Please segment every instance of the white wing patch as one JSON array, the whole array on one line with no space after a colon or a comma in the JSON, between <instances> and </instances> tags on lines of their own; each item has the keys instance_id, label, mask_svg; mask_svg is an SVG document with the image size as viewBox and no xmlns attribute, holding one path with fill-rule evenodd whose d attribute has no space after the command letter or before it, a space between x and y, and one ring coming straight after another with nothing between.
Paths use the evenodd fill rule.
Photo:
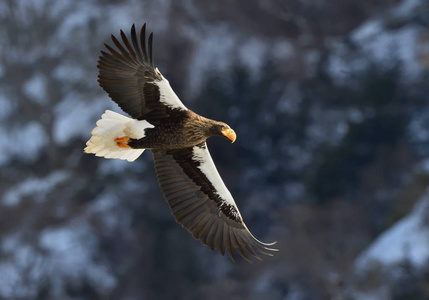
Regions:
<instances>
[{"instance_id":1,"label":"white wing patch","mask_svg":"<svg viewBox=\"0 0 429 300\"><path fill-rule=\"evenodd\" d=\"M139 139L145 137L145 129L150 128L154 128L154 126L148 122L144 120L141 121L132 119L112 111L106 110L101 119L97 121L97 127L93 129L91 139L86 143L87 147L83 150L87 153L92 153L100 157L121 159L124 160L133 161L139 157L143 153L145 149L131 149L118 147L114 140L117 138L127 136L135 139Z\"/></svg>"},{"instance_id":2,"label":"white wing patch","mask_svg":"<svg viewBox=\"0 0 429 300\"><path fill-rule=\"evenodd\" d=\"M168 80L159 72L158 68L156 68L156 70L161 76L163 80L159 81L154 81L154 83L158 86L160 94L160 101L170 107L170 108L182 110L187 110L187 109L175 93L171 87Z\"/></svg>"},{"instance_id":3,"label":"white wing patch","mask_svg":"<svg viewBox=\"0 0 429 300\"><path fill-rule=\"evenodd\" d=\"M204 149L197 146L193 146L193 159L197 160L200 164L198 167L212 184L215 189L215 193L228 204L234 206L239 215L238 209L233 198L231 194L225 185L217 170L209 152L207 148L207 144L206 143ZM223 203L219 206L222 207Z\"/></svg>"}]
</instances>

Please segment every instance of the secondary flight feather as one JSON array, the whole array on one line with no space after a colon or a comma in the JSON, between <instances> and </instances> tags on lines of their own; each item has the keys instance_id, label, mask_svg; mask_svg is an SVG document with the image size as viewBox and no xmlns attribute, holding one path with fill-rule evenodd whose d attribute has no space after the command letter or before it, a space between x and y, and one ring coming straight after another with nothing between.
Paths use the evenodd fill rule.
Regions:
<instances>
[{"instance_id":1,"label":"secondary flight feather","mask_svg":"<svg viewBox=\"0 0 429 300\"><path fill-rule=\"evenodd\" d=\"M223 136L234 142L237 134L226 124L203 117L186 108L172 89L168 81L153 64L152 54L153 34L149 35L148 42L146 47L146 24L143 24L138 38L134 24L131 29L131 42L124 33L120 31L121 42L114 35L110 36L117 49L105 44L107 51L101 51L97 67L99 71L98 83L129 117L107 110L97 122L97 127L92 131L92 135L84 151L102 157L135 161L147 148L152 152L158 181L164 196L176 220L196 238L212 250L216 250L223 256L226 252L234 261L236 251L245 259L250 261L252 256L260 259L259 254L272 255L270 252L278 250L270 248L274 243L267 244L256 239L247 228L232 196L219 175L206 145L206 139L212 136Z\"/></svg>"}]
</instances>

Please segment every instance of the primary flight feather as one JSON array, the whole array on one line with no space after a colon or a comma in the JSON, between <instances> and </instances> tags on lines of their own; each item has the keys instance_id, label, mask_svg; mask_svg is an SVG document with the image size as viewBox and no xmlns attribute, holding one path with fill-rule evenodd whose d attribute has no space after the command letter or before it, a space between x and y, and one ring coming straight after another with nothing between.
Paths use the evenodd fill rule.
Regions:
<instances>
[{"instance_id":1,"label":"primary flight feather","mask_svg":"<svg viewBox=\"0 0 429 300\"><path fill-rule=\"evenodd\" d=\"M153 34L149 35L147 48L146 43L146 23L141 28L139 39L134 24L131 29L131 43L122 30L120 33L122 44L113 34L111 38L117 49L104 44L108 52L102 51L97 66L99 70L98 81L100 85L124 112L128 113L132 118L107 110L97 122L97 127L92 131L92 135L84 151L98 156L133 161L139 157L145 149L149 149L153 155L157 177L162 191L174 216L178 222L205 245L223 255L227 253L235 261L235 250L249 262L252 256L260 259L259 254L271 255L270 251L278 251L269 247L274 244L262 243L253 236L247 228L231 194L226 187L216 169L206 145L206 139L212 136L223 136L234 142L236 138L235 132L226 124L203 117L186 108L171 88L169 83L154 66L152 56Z\"/></svg>"}]
</instances>

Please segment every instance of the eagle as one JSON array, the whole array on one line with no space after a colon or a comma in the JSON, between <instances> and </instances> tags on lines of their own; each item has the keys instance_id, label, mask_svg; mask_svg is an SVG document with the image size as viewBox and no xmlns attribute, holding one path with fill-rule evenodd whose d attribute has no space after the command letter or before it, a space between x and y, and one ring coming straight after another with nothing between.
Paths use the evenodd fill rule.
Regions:
<instances>
[{"instance_id":1,"label":"eagle","mask_svg":"<svg viewBox=\"0 0 429 300\"><path fill-rule=\"evenodd\" d=\"M222 256L227 253L234 262L236 251L246 260L250 262L252 257L261 259L259 254L272 256L274 243L264 243L255 238L247 228L232 196L220 176L210 155L206 142L207 138L214 136L225 137L233 143L236 139L236 133L225 123L209 119L199 115L187 108L181 101L170 86L169 82L154 65L152 56L153 32L149 35L146 47L146 24L143 24L138 38L134 24L131 28L131 42L121 29L120 34L122 43L112 34L111 38L117 49L105 44L107 51L101 51L97 67L99 71L98 78L99 84L109 96L129 117L107 110L96 123L97 127L93 129L84 151L100 157L135 161L147 148L152 152L157 178L163 194L177 222L190 232L194 238L199 240L213 251L216 249Z\"/></svg>"}]
</instances>

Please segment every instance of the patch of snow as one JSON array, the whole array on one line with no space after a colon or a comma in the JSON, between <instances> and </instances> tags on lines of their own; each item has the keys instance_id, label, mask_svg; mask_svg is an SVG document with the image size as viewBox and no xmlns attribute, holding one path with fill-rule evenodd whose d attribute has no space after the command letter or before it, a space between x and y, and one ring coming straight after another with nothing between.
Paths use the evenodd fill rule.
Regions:
<instances>
[{"instance_id":1,"label":"patch of snow","mask_svg":"<svg viewBox=\"0 0 429 300\"><path fill-rule=\"evenodd\" d=\"M86 212L90 215L97 215L97 219L99 220L105 231L111 232L113 231L117 231L118 228L126 228L123 230L127 231L130 226L132 221L132 217L129 210L121 208L120 204L121 202L119 198L115 193L110 190L108 190L100 195L93 201Z\"/></svg>"},{"instance_id":2,"label":"patch of snow","mask_svg":"<svg viewBox=\"0 0 429 300\"><path fill-rule=\"evenodd\" d=\"M283 152L287 154L290 158L289 163L291 170L302 170L304 166L308 165L311 160L311 154L305 151L302 147L295 145L288 145L284 147Z\"/></svg>"},{"instance_id":3,"label":"patch of snow","mask_svg":"<svg viewBox=\"0 0 429 300\"><path fill-rule=\"evenodd\" d=\"M273 56L275 60L285 60L291 58L294 53L294 48L292 43L286 40L280 40L273 43L271 54Z\"/></svg>"},{"instance_id":4,"label":"patch of snow","mask_svg":"<svg viewBox=\"0 0 429 300\"><path fill-rule=\"evenodd\" d=\"M44 149L48 141L48 137L42 125L36 122L31 122L22 127L16 128L8 128L0 127L0 165L5 165L12 157L19 156L21 160L25 160L32 161L36 159L41 151Z\"/></svg>"},{"instance_id":5,"label":"patch of snow","mask_svg":"<svg viewBox=\"0 0 429 300\"><path fill-rule=\"evenodd\" d=\"M120 29L122 29L127 35L131 25L136 22L132 22L133 17L130 14L130 10L128 5L118 5L114 5L110 9L106 11L107 17L109 21L107 22L112 31L113 30L115 31L110 34L118 35ZM143 24L136 24L136 29L138 29Z\"/></svg>"},{"instance_id":6,"label":"patch of snow","mask_svg":"<svg viewBox=\"0 0 429 300\"><path fill-rule=\"evenodd\" d=\"M72 93L68 95L55 107L56 117L54 124L54 129L53 131L55 142L61 145L66 145L68 141L74 138L80 137L89 139L91 135L91 131L96 127L96 121L99 119L106 109L116 109L113 101L107 101L106 97L99 97L91 101L89 101L79 94Z\"/></svg>"},{"instance_id":7,"label":"patch of snow","mask_svg":"<svg viewBox=\"0 0 429 300\"><path fill-rule=\"evenodd\" d=\"M377 18L365 22L350 34L350 41L357 47L357 51L351 51L347 43L339 42L333 42L328 46L332 49L328 64L328 69L330 74L340 83L346 83L355 73L366 69L370 63L374 62L389 68L395 66L398 62L402 66L403 78L407 81L411 81L421 74L422 70L421 62L419 60L419 42L422 31L418 25L411 23L396 29L389 29L385 28L385 20L381 18ZM398 11L413 10L421 1L415 0L405 0L397 7Z\"/></svg>"},{"instance_id":8,"label":"patch of snow","mask_svg":"<svg viewBox=\"0 0 429 300\"><path fill-rule=\"evenodd\" d=\"M300 91L299 86L296 82L288 82L285 87L283 93L279 99L276 106L276 110L279 112L283 112L287 113L291 115L296 115L300 110L300 106L302 103L302 96Z\"/></svg>"},{"instance_id":9,"label":"patch of snow","mask_svg":"<svg viewBox=\"0 0 429 300\"><path fill-rule=\"evenodd\" d=\"M429 158L426 158L425 160L424 158L420 164L420 166L421 170L427 174L429 174Z\"/></svg>"},{"instance_id":10,"label":"patch of snow","mask_svg":"<svg viewBox=\"0 0 429 300\"><path fill-rule=\"evenodd\" d=\"M306 64L306 68L310 74L315 74L317 71L317 63L320 59L321 55L320 56L320 51L316 50L309 50L305 52L304 59Z\"/></svg>"},{"instance_id":11,"label":"patch of snow","mask_svg":"<svg viewBox=\"0 0 429 300\"><path fill-rule=\"evenodd\" d=\"M9 115L10 116L14 109L14 106L13 101L6 96L4 94L0 93L0 120L6 119Z\"/></svg>"},{"instance_id":12,"label":"patch of snow","mask_svg":"<svg viewBox=\"0 0 429 300\"><path fill-rule=\"evenodd\" d=\"M2 298L7 299L27 298L36 295L37 291L37 286L34 282L40 278L34 278L34 272L28 272L28 270L23 270L14 262L7 261L0 263L0 294ZM22 247L17 253L22 251ZM33 256L33 260L37 257ZM25 276L21 275L25 274Z\"/></svg>"},{"instance_id":13,"label":"patch of snow","mask_svg":"<svg viewBox=\"0 0 429 300\"><path fill-rule=\"evenodd\" d=\"M227 24L222 24L215 27L207 28L202 32L198 31L193 28L187 28L185 32L189 38L193 41L196 46L190 64L192 66L189 71L190 85L189 87L191 91L195 91L199 89L207 72L225 72L229 71L231 67L238 63L249 70L249 73L254 75L253 80L257 79L258 72L265 62L265 58L272 55L281 56L283 60L289 57L293 51L291 45L285 41L263 41L259 39L244 36L239 32L234 30ZM275 45L275 50L272 49Z\"/></svg>"},{"instance_id":14,"label":"patch of snow","mask_svg":"<svg viewBox=\"0 0 429 300\"><path fill-rule=\"evenodd\" d=\"M110 290L116 286L116 279L112 276L104 265L94 261L94 256L98 241L96 237L88 227L84 223L74 225L55 228L48 228L41 232L39 239L39 244L41 248L48 252L46 264L46 271L56 275L51 277L53 290L53 294L61 295L64 288L65 279L71 279L78 280L85 277L97 287L102 290Z\"/></svg>"},{"instance_id":15,"label":"patch of snow","mask_svg":"<svg viewBox=\"0 0 429 300\"><path fill-rule=\"evenodd\" d=\"M25 95L30 99L39 104L44 104L47 102L47 98L46 87L48 83L46 77L40 74L36 74L28 80L23 86L23 90Z\"/></svg>"},{"instance_id":16,"label":"patch of snow","mask_svg":"<svg viewBox=\"0 0 429 300\"><path fill-rule=\"evenodd\" d=\"M298 300L307 299L305 292L303 291L301 287L292 281L288 281L282 285L284 278L290 277L291 271L291 267L283 262L279 264L271 267L264 270L259 274L251 288L252 290L252 295L254 295L256 299L277 299Z\"/></svg>"},{"instance_id":17,"label":"patch of snow","mask_svg":"<svg viewBox=\"0 0 429 300\"><path fill-rule=\"evenodd\" d=\"M112 33L118 35L121 28L128 36L132 23L136 25L136 29L138 32L145 21L147 24L147 30L150 32L154 32L154 39L163 31L167 30L170 19L168 16L171 9L171 0L147 1L132 0L125 3L110 5L105 11L105 22L108 26L106 33L108 34Z\"/></svg>"},{"instance_id":18,"label":"patch of snow","mask_svg":"<svg viewBox=\"0 0 429 300\"><path fill-rule=\"evenodd\" d=\"M258 74L258 72L261 68L264 61L265 56L266 58L267 48L266 43L258 39L253 38L246 41L240 47L238 52L241 63L245 66L250 69L250 74Z\"/></svg>"},{"instance_id":19,"label":"patch of snow","mask_svg":"<svg viewBox=\"0 0 429 300\"><path fill-rule=\"evenodd\" d=\"M39 284L43 282L42 271L43 266L42 257L28 242L22 242L22 238L20 238L18 234L11 234L3 237L1 246L2 252L2 259L0 262L0 297L9 299L24 298L33 298L37 293Z\"/></svg>"},{"instance_id":20,"label":"patch of snow","mask_svg":"<svg viewBox=\"0 0 429 300\"><path fill-rule=\"evenodd\" d=\"M15 287L18 285L21 276L19 270L17 270L16 266L11 262L2 262L4 263L0 263L0 295L5 298L9 299L14 296L15 296L14 291ZM24 286L23 284L23 288L25 289L29 288Z\"/></svg>"},{"instance_id":21,"label":"patch of snow","mask_svg":"<svg viewBox=\"0 0 429 300\"><path fill-rule=\"evenodd\" d=\"M32 160L44 149L47 144L48 138L46 133L42 125L36 122L31 122L21 129L19 131L15 139L15 147L9 150L16 154L18 148L19 150L19 155L25 157L30 160Z\"/></svg>"},{"instance_id":22,"label":"patch of snow","mask_svg":"<svg viewBox=\"0 0 429 300\"><path fill-rule=\"evenodd\" d=\"M82 1L80 2L76 2L76 7L72 8L74 9L67 14L66 14L57 29L56 33L60 40L65 40L64 37L70 36L75 29L80 28L85 28L89 22L93 19L100 17L100 8L93 3L86 1Z\"/></svg>"},{"instance_id":23,"label":"patch of snow","mask_svg":"<svg viewBox=\"0 0 429 300\"><path fill-rule=\"evenodd\" d=\"M84 79L85 71L82 66L74 64L68 63L63 63L54 69L53 74L54 77L59 80L63 82L78 82L82 81L82 77Z\"/></svg>"},{"instance_id":24,"label":"patch of snow","mask_svg":"<svg viewBox=\"0 0 429 300\"><path fill-rule=\"evenodd\" d=\"M230 27L226 25L222 25L210 29L206 35L198 35L192 36L196 44L196 48L191 62L192 68L189 72L190 84L190 89L194 91L199 89L205 74L209 71L220 71L224 72L228 70L236 56L235 53L237 41L237 36L232 32Z\"/></svg>"},{"instance_id":25,"label":"patch of snow","mask_svg":"<svg viewBox=\"0 0 429 300\"><path fill-rule=\"evenodd\" d=\"M40 14L44 13L47 9L48 8L49 10L53 1L47 0L39 0L28 2L30 1L21 0L17 0L15 1L14 1L17 8L22 11L25 10L31 11L34 14Z\"/></svg>"},{"instance_id":26,"label":"patch of snow","mask_svg":"<svg viewBox=\"0 0 429 300\"><path fill-rule=\"evenodd\" d=\"M381 286L381 287L369 290L370 291L353 291L352 295L354 296L350 299L363 300L390 300L392 299L390 295L389 290L387 286Z\"/></svg>"},{"instance_id":27,"label":"patch of snow","mask_svg":"<svg viewBox=\"0 0 429 300\"><path fill-rule=\"evenodd\" d=\"M395 16L400 17L405 17L410 15L414 11L422 4L424 0L404 0L392 10L392 14Z\"/></svg>"},{"instance_id":28,"label":"patch of snow","mask_svg":"<svg viewBox=\"0 0 429 300\"><path fill-rule=\"evenodd\" d=\"M298 181L292 182L294 181L292 181L283 185L284 192L287 196L289 200L287 201L293 201L294 199L298 199L302 198L305 194L305 188L304 184Z\"/></svg>"},{"instance_id":29,"label":"patch of snow","mask_svg":"<svg viewBox=\"0 0 429 300\"><path fill-rule=\"evenodd\" d=\"M354 31L351 36L353 40L358 41L368 40L372 38L374 39L376 36L384 32L383 23L381 20L375 19L377 20L371 20L367 21L362 25L355 30Z\"/></svg>"},{"instance_id":30,"label":"patch of snow","mask_svg":"<svg viewBox=\"0 0 429 300\"><path fill-rule=\"evenodd\" d=\"M348 54L349 54L349 50L345 45L341 43L336 42L331 44L332 54L329 56L327 68L328 72L332 77L336 79L337 83L342 84L346 83L350 84L350 77L356 73L365 70L369 65L369 63L365 56L361 56L350 58Z\"/></svg>"},{"instance_id":31,"label":"patch of snow","mask_svg":"<svg viewBox=\"0 0 429 300\"><path fill-rule=\"evenodd\" d=\"M425 222L425 218L429 205L429 189L426 194L418 202L410 214L399 221L389 229L378 237L358 258L355 265L358 271L364 271L371 267L374 263L386 266L391 266L399 263L407 259L414 265L418 267L423 266L429 261L429 227Z\"/></svg>"},{"instance_id":32,"label":"patch of snow","mask_svg":"<svg viewBox=\"0 0 429 300\"><path fill-rule=\"evenodd\" d=\"M364 115L361 110L352 107L351 109L350 107L347 113L348 113L349 120L354 123L361 123L364 119Z\"/></svg>"},{"instance_id":33,"label":"patch of snow","mask_svg":"<svg viewBox=\"0 0 429 300\"><path fill-rule=\"evenodd\" d=\"M54 37L42 27L34 26L39 20L39 18L48 18L52 9L58 12L59 5L53 1L47 0L30 1L20 0L12 1L8 6L9 9L5 9L4 17L16 22L19 25L11 27L3 26L0 33L5 39L8 36L7 31L14 30L12 34L20 37L5 42L8 46L8 51L2 56L10 62L16 62L21 65L33 65L39 63L42 57L48 57L54 55L59 55L58 51L52 51L59 50L61 42L67 40L63 37L58 39ZM72 10L73 5L68 5L68 11ZM61 1L63 7L65 2ZM60 24L62 19L58 20ZM27 33L31 31L31 35ZM36 40L39 42L34 42Z\"/></svg>"},{"instance_id":34,"label":"patch of snow","mask_svg":"<svg viewBox=\"0 0 429 300\"><path fill-rule=\"evenodd\" d=\"M54 189L57 185L62 183L67 180L70 176L69 172L63 171L56 171L43 178L31 178L10 188L3 196L2 203L7 206L15 206L19 205L24 197L30 197L37 202L41 202L45 199L47 194Z\"/></svg>"},{"instance_id":35,"label":"patch of snow","mask_svg":"<svg viewBox=\"0 0 429 300\"><path fill-rule=\"evenodd\" d=\"M80 220L74 224L53 228L48 228L42 231L39 236L33 236L33 238L25 238L18 232L12 233L2 238L1 249L2 259L0 263L0 297L10 299L24 298L29 299L35 299L38 293L47 284L51 287L50 294L53 299L64 299L67 292L67 286L74 281L79 284L83 279L102 293L110 292L118 283L106 266L97 256L98 239L88 224Z\"/></svg>"},{"instance_id":36,"label":"patch of snow","mask_svg":"<svg viewBox=\"0 0 429 300\"><path fill-rule=\"evenodd\" d=\"M349 126L348 123L348 116L342 110L338 109L331 109L327 110L315 105L311 109L312 122L308 126L305 131L307 136L313 145L327 143L331 145L337 144L345 135L348 131Z\"/></svg>"},{"instance_id":37,"label":"patch of snow","mask_svg":"<svg viewBox=\"0 0 429 300\"><path fill-rule=\"evenodd\" d=\"M101 176L109 174L120 173L124 171L124 170L133 166L134 166L135 169L135 164L131 164L127 161L116 159L102 159L98 166L97 173L99 173Z\"/></svg>"},{"instance_id":38,"label":"patch of snow","mask_svg":"<svg viewBox=\"0 0 429 300\"><path fill-rule=\"evenodd\" d=\"M6 1L1 1L0 4L0 16L3 17L10 13L9 6Z\"/></svg>"},{"instance_id":39,"label":"patch of snow","mask_svg":"<svg viewBox=\"0 0 429 300\"><path fill-rule=\"evenodd\" d=\"M91 202L91 204L88 209L88 212L92 213L101 212L105 212L110 210L118 205L119 201L118 197L110 192L106 193L98 196L95 200Z\"/></svg>"},{"instance_id":40,"label":"patch of snow","mask_svg":"<svg viewBox=\"0 0 429 300\"><path fill-rule=\"evenodd\" d=\"M71 8L72 3L71 2L63 1L49 1L49 4L44 4L46 3L41 2L43 11L46 12L46 8L49 7L48 12L51 18L53 19L60 18L62 14L70 10Z\"/></svg>"},{"instance_id":41,"label":"patch of snow","mask_svg":"<svg viewBox=\"0 0 429 300\"><path fill-rule=\"evenodd\" d=\"M428 106L424 108L415 113L408 127L408 130L411 137L411 140L418 143L424 143L429 141L429 106Z\"/></svg>"},{"instance_id":42,"label":"patch of snow","mask_svg":"<svg viewBox=\"0 0 429 300\"><path fill-rule=\"evenodd\" d=\"M417 26L405 26L393 31L388 31L381 26L381 21L368 21L363 25L352 33L351 37L355 44L360 46L362 53L370 58L387 66L392 66L398 62L401 62L407 75L413 77L420 74L421 68L417 58L417 47L419 30Z\"/></svg>"}]
</instances>

